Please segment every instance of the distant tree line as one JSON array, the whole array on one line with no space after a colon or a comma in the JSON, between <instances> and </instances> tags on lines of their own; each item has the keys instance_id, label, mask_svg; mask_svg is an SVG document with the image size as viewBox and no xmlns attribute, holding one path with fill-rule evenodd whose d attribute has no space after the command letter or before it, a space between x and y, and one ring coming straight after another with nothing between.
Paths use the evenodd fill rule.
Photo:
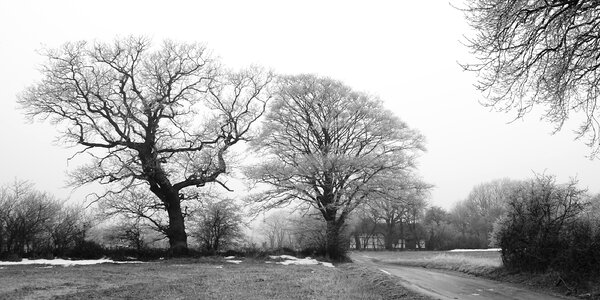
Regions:
<instances>
[{"instance_id":1,"label":"distant tree line","mask_svg":"<svg viewBox=\"0 0 600 300\"><path fill-rule=\"evenodd\" d=\"M367 202L354 217L351 233L351 243L355 249L372 248L384 248L389 250L398 248L403 249L409 248L416 249L425 247L422 242L425 237L422 221L424 212L427 206L428 192L432 186L424 182L413 173L401 173L396 176L391 176L384 181L386 188L372 195L373 199Z\"/></svg>"},{"instance_id":2,"label":"distant tree line","mask_svg":"<svg viewBox=\"0 0 600 300\"><path fill-rule=\"evenodd\" d=\"M387 207L378 214L372 207L361 209L355 216L349 235L353 249L412 249L445 250L464 248L473 249L495 247L501 248L504 265L510 269L533 271L557 270L571 276L590 275L600 268L600 251L600 195L590 195L578 186L576 181L558 184L554 176L542 174L528 180L499 179L477 185L464 200L458 202L449 210L435 206L427 206L425 199L414 193L406 193L407 197L404 201L388 199ZM381 217L381 213L398 213L394 225L387 219Z\"/></svg>"},{"instance_id":3,"label":"distant tree line","mask_svg":"<svg viewBox=\"0 0 600 300\"><path fill-rule=\"evenodd\" d=\"M490 237L494 224L506 211L507 198L511 190L518 185L517 181L506 179L500 179L477 185L472 189L467 198L457 203L448 211L438 207L430 207L424 214L423 224L427 233L427 248L433 250L444 250L460 248L490 248Z\"/></svg>"},{"instance_id":4,"label":"distant tree line","mask_svg":"<svg viewBox=\"0 0 600 300\"><path fill-rule=\"evenodd\" d=\"M74 258L99 258L103 256L124 253L130 256L140 257L152 254L163 256L167 254L164 250L166 234L159 225L162 217L153 215L154 222L135 214L137 204L137 212L147 210L148 199L134 193L122 193L123 197L129 195L129 215L122 210L117 214L106 207L111 204L109 200L103 202L99 209L89 209L68 203L36 189L33 184L25 181L15 181L14 183L0 187L0 259L18 260L24 257L41 258L67 257ZM189 212L187 220L198 253L211 253L241 247L244 241L244 216L240 207L231 199L200 201L195 208Z\"/></svg>"}]
</instances>

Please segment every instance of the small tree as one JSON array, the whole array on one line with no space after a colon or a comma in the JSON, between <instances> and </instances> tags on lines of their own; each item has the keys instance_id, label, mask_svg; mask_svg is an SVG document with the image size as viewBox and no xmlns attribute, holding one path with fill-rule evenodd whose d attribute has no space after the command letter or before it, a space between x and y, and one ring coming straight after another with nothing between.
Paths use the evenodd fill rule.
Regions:
<instances>
[{"instance_id":1,"label":"small tree","mask_svg":"<svg viewBox=\"0 0 600 300\"><path fill-rule=\"evenodd\" d=\"M119 218L117 219L111 219L111 225L102 229L101 236L99 236L99 240L103 243L118 247L124 247L135 250L139 256L147 254L146 250L153 247L164 247L166 237L163 233L157 232L155 228L143 219L137 218L130 219L124 218Z\"/></svg>"},{"instance_id":2,"label":"small tree","mask_svg":"<svg viewBox=\"0 0 600 300\"><path fill-rule=\"evenodd\" d=\"M319 214L309 211L307 214L294 216L290 219L291 233L294 238L294 241L302 253L309 255L322 255L327 253L328 238L327 233L327 224ZM340 233L343 234L343 227Z\"/></svg>"},{"instance_id":3,"label":"small tree","mask_svg":"<svg viewBox=\"0 0 600 300\"><path fill-rule=\"evenodd\" d=\"M244 224L243 215L240 207L231 199L227 199L219 200L214 202L210 201L202 204L201 207L192 215L194 226L194 235L200 244L202 249L212 253L232 247L242 240L244 233L243 234Z\"/></svg>"},{"instance_id":4,"label":"small tree","mask_svg":"<svg viewBox=\"0 0 600 300\"><path fill-rule=\"evenodd\" d=\"M54 250L54 254L60 256L65 256L68 252L68 250L76 246L77 243L84 241L87 229L91 226L90 221L87 219L82 207L76 206L67 206L63 204L62 208L53 218L47 229L51 238L52 243Z\"/></svg>"},{"instance_id":5,"label":"small tree","mask_svg":"<svg viewBox=\"0 0 600 300\"><path fill-rule=\"evenodd\" d=\"M277 212L269 215L270 216L265 217L261 225L261 230L267 239L269 243L270 249L279 249L285 247L291 247L291 223L289 217L290 217L289 213L281 212Z\"/></svg>"}]
</instances>

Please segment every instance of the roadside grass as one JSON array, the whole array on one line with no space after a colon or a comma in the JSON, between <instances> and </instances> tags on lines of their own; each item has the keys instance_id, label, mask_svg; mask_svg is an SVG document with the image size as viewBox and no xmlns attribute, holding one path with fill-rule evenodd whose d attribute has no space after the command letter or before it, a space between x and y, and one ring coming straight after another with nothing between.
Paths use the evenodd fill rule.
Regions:
<instances>
[{"instance_id":1,"label":"roadside grass","mask_svg":"<svg viewBox=\"0 0 600 300\"><path fill-rule=\"evenodd\" d=\"M138 264L108 264L85 266L60 267L34 266L7 266L0 270L0 299L197 299L428 299L407 290L391 277L369 269L351 264L340 264L333 268L317 265L286 266L255 259L245 259L239 264L228 263L221 258L212 258L202 259L176 259Z\"/></svg>"},{"instance_id":2,"label":"roadside grass","mask_svg":"<svg viewBox=\"0 0 600 300\"><path fill-rule=\"evenodd\" d=\"M360 254L367 256L371 256L373 260L388 263L406 266L417 267L455 271L475 276L506 282L521 284L535 290L542 291L550 291L556 294L575 296L584 299L600 299L600 279L591 279L587 282L576 285L567 278L563 278L556 272L550 271L543 273L514 272L503 268L500 252L490 251L457 252L437 251L395 251L369 252L365 251Z\"/></svg>"},{"instance_id":3,"label":"roadside grass","mask_svg":"<svg viewBox=\"0 0 600 300\"><path fill-rule=\"evenodd\" d=\"M442 269L456 271L477 276L483 276L487 277L502 268L502 263L499 253L495 252L433 252L429 253L425 252L419 252L419 255L407 255L408 257L401 256L397 258L383 260L386 262L409 266L415 266L429 268Z\"/></svg>"}]
</instances>

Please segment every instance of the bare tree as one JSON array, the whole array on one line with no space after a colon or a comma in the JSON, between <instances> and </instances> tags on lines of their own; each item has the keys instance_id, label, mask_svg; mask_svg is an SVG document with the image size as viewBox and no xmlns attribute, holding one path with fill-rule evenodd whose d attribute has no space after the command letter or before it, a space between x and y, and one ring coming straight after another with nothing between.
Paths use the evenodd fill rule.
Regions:
<instances>
[{"instance_id":1,"label":"bare tree","mask_svg":"<svg viewBox=\"0 0 600 300\"><path fill-rule=\"evenodd\" d=\"M375 236L377 228L377 224L376 223L371 216L371 215L367 206L360 206L355 209L347 223L348 223L350 230L350 234L354 241L354 249L359 250L367 247L369 240Z\"/></svg>"},{"instance_id":2,"label":"bare tree","mask_svg":"<svg viewBox=\"0 0 600 300\"><path fill-rule=\"evenodd\" d=\"M565 121L574 113L582 113L585 117L577 131L577 138L587 136L589 146L593 148L593 154L597 155L600 150L600 127L596 102L599 95L600 79L598 53L600 49L600 39L597 33L600 25L600 1L571 1L565 0L547 1L543 0L527 1L469 0L465 11L467 19L476 34L468 40L468 45L476 56L477 62L464 65L466 69L478 72L480 79L477 87L485 93L488 100L487 104L502 111L516 111L518 119L538 104L546 109L544 118L555 124L555 132L561 129Z\"/></svg>"},{"instance_id":3,"label":"bare tree","mask_svg":"<svg viewBox=\"0 0 600 300\"><path fill-rule=\"evenodd\" d=\"M544 271L550 267L555 267L560 271L565 268L575 270L574 266L583 261L590 269L597 270L597 256L585 251L581 252L577 255L564 255L575 247L583 245L585 240L591 241L589 231L596 230L590 227L586 228L586 235L581 235L576 225L580 220L590 203L586 190L578 187L578 182L573 179L563 184L557 184L555 176L547 175L538 175L533 179L524 181L513 187L507 202L507 212L497 223L492 234L493 243L502 248L502 259L505 266L510 269L534 271ZM591 247L596 248L597 244Z\"/></svg>"},{"instance_id":4,"label":"bare tree","mask_svg":"<svg viewBox=\"0 0 600 300\"><path fill-rule=\"evenodd\" d=\"M269 242L270 249L277 249L288 246L291 246L289 242L291 241L291 234L290 213L283 212L279 212L273 213L266 217L264 219L261 225L261 230Z\"/></svg>"},{"instance_id":5,"label":"bare tree","mask_svg":"<svg viewBox=\"0 0 600 300\"><path fill-rule=\"evenodd\" d=\"M149 226L140 218L121 218L119 221L113 220L111 226L103 230L105 234L104 238L107 243L118 247L128 247L136 250L138 254L141 254L143 249L147 247L149 239L148 236Z\"/></svg>"},{"instance_id":6,"label":"bare tree","mask_svg":"<svg viewBox=\"0 0 600 300\"><path fill-rule=\"evenodd\" d=\"M263 113L268 98L266 88L272 76L255 68L237 73L226 72L208 55L204 46L197 44L182 44L166 41L159 47L153 49L146 38L132 37L116 41L112 44L79 42L65 44L61 48L45 52L48 61L42 66L42 80L28 88L19 98L19 102L31 119L48 119L60 129L63 142L81 147L77 154L86 153L93 157L92 162L72 173L73 185L77 186L93 182L108 184L119 182L127 186L143 183L159 198L168 214L167 234L172 252L178 254L187 252L187 238L181 206L181 202L190 188L201 187L210 182L223 184L218 178L227 171L226 154L231 146L248 138L250 127Z\"/></svg>"},{"instance_id":7,"label":"bare tree","mask_svg":"<svg viewBox=\"0 0 600 300\"><path fill-rule=\"evenodd\" d=\"M589 202L590 204L586 214L589 219L596 224L597 227L600 228L600 194L597 194L590 197Z\"/></svg>"},{"instance_id":8,"label":"bare tree","mask_svg":"<svg viewBox=\"0 0 600 300\"><path fill-rule=\"evenodd\" d=\"M12 211L13 205L10 201L8 191L6 187L2 187L0 190L0 254L7 252L8 244L7 245L8 233L7 228L8 224L7 220L10 212Z\"/></svg>"},{"instance_id":9,"label":"bare tree","mask_svg":"<svg viewBox=\"0 0 600 300\"><path fill-rule=\"evenodd\" d=\"M385 249L393 249L393 242L398 237L405 239L405 225L416 224L416 218L422 213L419 211L425 209L428 193L432 186L415 177L415 174L408 174L404 173L397 173L382 179L381 186L386 188L373 195L373 199L367 203L370 216L375 223L382 222L385 224ZM395 231L399 226L399 232Z\"/></svg>"},{"instance_id":10,"label":"bare tree","mask_svg":"<svg viewBox=\"0 0 600 300\"><path fill-rule=\"evenodd\" d=\"M488 247L490 240L489 238L493 228L493 224L505 213L509 195L511 192L520 182L507 179L498 179L475 186L469 194L467 198L457 203L451 211L453 217L453 221L461 233L463 238L463 242L467 243L466 247L483 248Z\"/></svg>"},{"instance_id":11,"label":"bare tree","mask_svg":"<svg viewBox=\"0 0 600 300\"><path fill-rule=\"evenodd\" d=\"M411 129L383 106L381 101L363 93L356 92L339 81L308 75L282 77L276 88L272 109L266 118L263 131L256 146L264 160L253 171L250 176L271 187L255 199L266 208L274 207L292 202L301 203L318 210L327 224L327 255L337 259L343 255L340 248L339 232L351 211L366 200L375 187L376 179L383 174L412 168L417 154L423 150L423 136Z\"/></svg>"},{"instance_id":12,"label":"bare tree","mask_svg":"<svg viewBox=\"0 0 600 300\"><path fill-rule=\"evenodd\" d=\"M51 222L47 226L47 230L51 238L52 246L54 249L54 255L62 256L66 255L67 251L76 246L76 244L85 240L87 231L91 226L91 221L85 213L83 207L79 206L69 206L62 203L62 208L53 217Z\"/></svg>"},{"instance_id":13,"label":"bare tree","mask_svg":"<svg viewBox=\"0 0 600 300\"><path fill-rule=\"evenodd\" d=\"M327 224L320 215L320 213L316 213L312 210L310 210L304 214L293 214L289 220L291 236L295 245L302 251L312 255L317 254L323 254L326 250L328 237L327 236Z\"/></svg>"},{"instance_id":14,"label":"bare tree","mask_svg":"<svg viewBox=\"0 0 600 300\"><path fill-rule=\"evenodd\" d=\"M215 252L234 245L242 239L243 235L244 222L241 208L231 199L223 199L216 201L208 201L202 204L201 208L195 212L193 216L195 225L194 235L198 240L205 251Z\"/></svg>"},{"instance_id":15,"label":"bare tree","mask_svg":"<svg viewBox=\"0 0 600 300\"><path fill-rule=\"evenodd\" d=\"M164 236L168 235L168 217L165 208L165 204L153 194L139 187L132 186L118 194L111 194L107 195L98 201L98 206L103 216L108 218L121 217L132 221L125 221L117 228L137 228L143 225L147 225L148 227ZM187 214L186 206L184 205L182 211L184 219Z\"/></svg>"},{"instance_id":16,"label":"bare tree","mask_svg":"<svg viewBox=\"0 0 600 300\"><path fill-rule=\"evenodd\" d=\"M59 215L62 207L62 203L46 193L40 192L34 189L32 184L26 181L15 181L13 185L2 187L0 194L0 202L2 205L0 215L3 237L2 236L4 251L8 253L14 253L20 255L37 251L42 248L47 248L52 246L49 238L47 238L48 232L48 228L53 222L55 217Z\"/></svg>"}]
</instances>

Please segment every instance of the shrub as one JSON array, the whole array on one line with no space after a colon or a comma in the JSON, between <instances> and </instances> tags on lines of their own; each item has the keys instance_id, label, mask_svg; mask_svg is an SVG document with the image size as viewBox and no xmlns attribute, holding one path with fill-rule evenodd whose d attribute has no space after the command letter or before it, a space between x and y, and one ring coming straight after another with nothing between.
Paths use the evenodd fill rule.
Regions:
<instances>
[{"instance_id":1,"label":"shrub","mask_svg":"<svg viewBox=\"0 0 600 300\"><path fill-rule=\"evenodd\" d=\"M244 225L242 211L241 207L236 204L234 200L225 198L214 202L208 201L204 202L197 212L191 216L192 228L192 234L197 240L201 246L201 252L208 254L216 254L217 252L238 246L243 239L244 235Z\"/></svg>"},{"instance_id":2,"label":"shrub","mask_svg":"<svg viewBox=\"0 0 600 300\"><path fill-rule=\"evenodd\" d=\"M600 267L600 231L597 225L582 215L588 203L585 191L577 188L575 180L563 185L556 184L554 176L539 176L534 179L517 186L510 192L507 212L495 225L492 234L492 242L501 247L504 266L510 269L521 271L546 271L550 269L557 271L574 279L581 278L591 275L598 274Z\"/></svg>"},{"instance_id":3,"label":"shrub","mask_svg":"<svg viewBox=\"0 0 600 300\"><path fill-rule=\"evenodd\" d=\"M95 242L91 241L81 241L74 246L69 252L68 250L68 255L70 258L81 259L99 259L106 256L106 251L103 246Z\"/></svg>"},{"instance_id":4,"label":"shrub","mask_svg":"<svg viewBox=\"0 0 600 300\"><path fill-rule=\"evenodd\" d=\"M570 278L583 279L587 277L600 275L600 228L595 224L589 220L581 219L567 227L560 237L561 246L561 250L557 255L555 268L560 270Z\"/></svg>"},{"instance_id":5,"label":"shrub","mask_svg":"<svg viewBox=\"0 0 600 300\"><path fill-rule=\"evenodd\" d=\"M70 206L50 195L35 189L32 184L25 181L16 181L11 185L0 186L0 250L11 253L15 253L22 257L37 258L45 258L55 256L65 256L65 251L75 245L85 234L85 230L89 224L85 221L85 215L82 207Z\"/></svg>"},{"instance_id":6,"label":"shrub","mask_svg":"<svg viewBox=\"0 0 600 300\"><path fill-rule=\"evenodd\" d=\"M4 253L0 253L0 261L4 261L17 262L22 261L22 257L18 254L16 253L2 252Z\"/></svg>"}]
</instances>

